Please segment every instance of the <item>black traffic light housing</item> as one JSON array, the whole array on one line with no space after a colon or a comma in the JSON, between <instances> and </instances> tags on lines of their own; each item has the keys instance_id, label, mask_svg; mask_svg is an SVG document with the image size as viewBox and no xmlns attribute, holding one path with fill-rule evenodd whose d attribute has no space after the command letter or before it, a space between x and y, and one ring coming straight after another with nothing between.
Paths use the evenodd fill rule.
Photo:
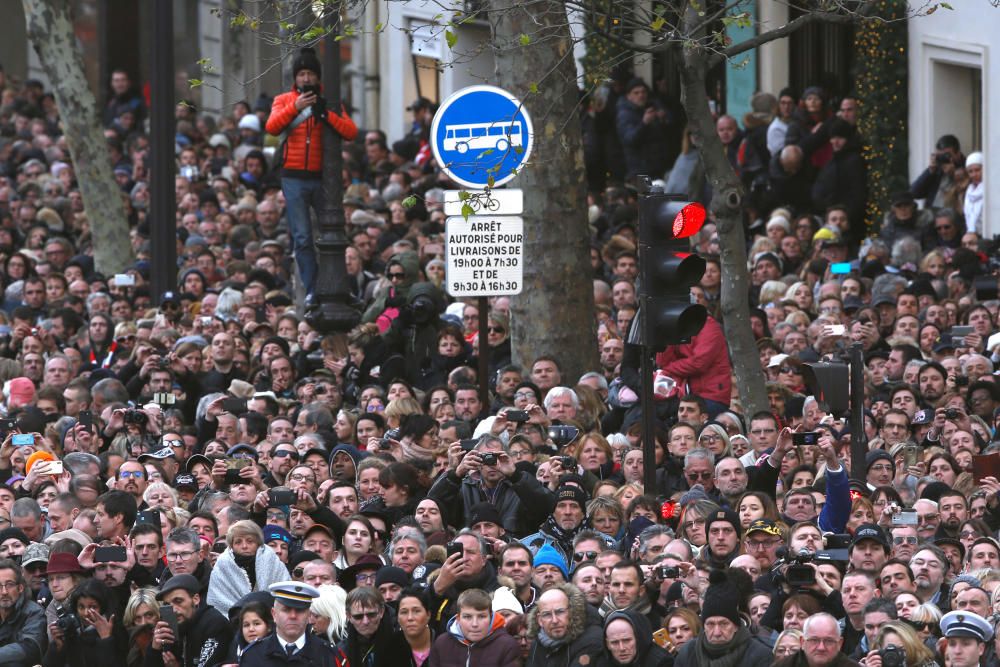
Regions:
<instances>
[{"instance_id":1,"label":"black traffic light housing","mask_svg":"<svg viewBox=\"0 0 1000 667\"><path fill-rule=\"evenodd\" d=\"M816 399L822 409L836 417L841 418L847 415L850 407L849 382L849 368L846 364L818 362L805 364L804 380L811 393Z\"/></svg>"},{"instance_id":2,"label":"black traffic light housing","mask_svg":"<svg viewBox=\"0 0 1000 667\"><path fill-rule=\"evenodd\" d=\"M700 282L706 267L704 259L691 252L689 237L698 232L705 222L706 210L701 204L679 200L678 196L659 193L649 193L640 200L639 222L641 282L639 296L641 313L644 319L644 344L658 351L667 346L689 342L692 337L701 331L707 317L706 308L691 301L690 288Z\"/></svg>"}]
</instances>

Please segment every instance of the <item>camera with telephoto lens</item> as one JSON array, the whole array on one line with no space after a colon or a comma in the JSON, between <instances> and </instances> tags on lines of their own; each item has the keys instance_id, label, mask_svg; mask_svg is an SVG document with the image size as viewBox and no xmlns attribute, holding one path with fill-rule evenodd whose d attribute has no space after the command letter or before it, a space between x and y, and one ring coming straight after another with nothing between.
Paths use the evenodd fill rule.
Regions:
<instances>
[{"instance_id":1,"label":"camera with telephoto lens","mask_svg":"<svg viewBox=\"0 0 1000 667\"><path fill-rule=\"evenodd\" d=\"M56 621L56 626L62 630L66 638L74 637L80 632L81 624L79 617L71 611L59 605L56 609L57 618Z\"/></svg>"},{"instance_id":2,"label":"camera with telephoto lens","mask_svg":"<svg viewBox=\"0 0 1000 667\"><path fill-rule=\"evenodd\" d=\"M147 423L147 417L146 413L138 409L127 409L124 414L124 423L139 426L145 426Z\"/></svg>"},{"instance_id":3,"label":"camera with telephoto lens","mask_svg":"<svg viewBox=\"0 0 1000 667\"><path fill-rule=\"evenodd\" d=\"M878 651L883 667L904 667L906 664L906 657L905 650L901 646L890 645Z\"/></svg>"}]
</instances>

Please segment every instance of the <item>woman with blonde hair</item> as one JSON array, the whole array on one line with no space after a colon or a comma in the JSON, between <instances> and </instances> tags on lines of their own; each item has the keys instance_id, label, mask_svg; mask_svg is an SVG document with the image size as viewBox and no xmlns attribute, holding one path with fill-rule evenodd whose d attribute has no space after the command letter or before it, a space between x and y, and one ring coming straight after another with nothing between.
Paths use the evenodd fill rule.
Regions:
<instances>
[{"instance_id":1,"label":"woman with blonde hair","mask_svg":"<svg viewBox=\"0 0 1000 667\"><path fill-rule=\"evenodd\" d=\"M807 313L800 310L796 310L787 315L784 321L787 323L792 325L799 333L805 333L811 323L811 321Z\"/></svg>"},{"instance_id":2,"label":"woman with blonde hair","mask_svg":"<svg viewBox=\"0 0 1000 667\"><path fill-rule=\"evenodd\" d=\"M799 652L801 648L803 640L803 635L801 631L796 629L788 629L780 633L774 643L773 652L776 661L792 656Z\"/></svg>"},{"instance_id":3,"label":"woman with blonde hair","mask_svg":"<svg viewBox=\"0 0 1000 667\"><path fill-rule=\"evenodd\" d=\"M947 265L947 261L943 253L938 249L933 249L926 254L919 263L919 272L928 274L935 278L943 278Z\"/></svg>"},{"instance_id":4,"label":"woman with blonde hair","mask_svg":"<svg viewBox=\"0 0 1000 667\"><path fill-rule=\"evenodd\" d=\"M784 302L789 305L793 305L803 312L810 313L814 312L814 298L813 291L805 281L800 281L794 283L787 288L784 297Z\"/></svg>"},{"instance_id":5,"label":"woman with blonde hair","mask_svg":"<svg viewBox=\"0 0 1000 667\"><path fill-rule=\"evenodd\" d=\"M390 401L386 407L383 413L389 428L399 428L404 418L409 415L416 414L422 414L421 406L417 400L408 396L404 396Z\"/></svg>"},{"instance_id":6,"label":"woman with blonde hair","mask_svg":"<svg viewBox=\"0 0 1000 667\"><path fill-rule=\"evenodd\" d=\"M618 540L624 535L625 521L625 512L623 507L610 496L598 496L593 498L587 503L586 510L587 518L591 527L596 530Z\"/></svg>"},{"instance_id":7,"label":"woman with blonde hair","mask_svg":"<svg viewBox=\"0 0 1000 667\"><path fill-rule=\"evenodd\" d=\"M629 482L620 487L612 496L624 510L634 498L643 495L643 486L637 482Z\"/></svg>"},{"instance_id":8,"label":"woman with blonde hair","mask_svg":"<svg viewBox=\"0 0 1000 667\"><path fill-rule=\"evenodd\" d=\"M764 282L760 289L759 298L758 303L762 306L772 303L779 303L784 297L787 292L787 287L784 282L777 280L769 280Z\"/></svg>"},{"instance_id":9,"label":"woman with blonde hair","mask_svg":"<svg viewBox=\"0 0 1000 667\"><path fill-rule=\"evenodd\" d=\"M176 490L167 484L161 481L157 481L149 484L143 494L143 499L148 506L160 506L172 508L178 507L179 503L179 497Z\"/></svg>"},{"instance_id":10,"label":"woman with blonde hair","mask_svg":"<svg viewBox=\"0 0 1000 667\"><path fill-rule=\"evenodd\" d=\"M901 648L904 655L906 667L936 667L935 657L933 652L925 645L921 641L916 631L903 622L898 620L886 623L879 631L873 646L867 655L868 657L877 656L883 651L890 647Z\"/></svg>"},{"instance_id":11,"label":"woman with blonde hair","mask_svg":"<svg viewBox=\"0 0 1000 667\"><path fill-rule=\"evenodd\" d=\"M133 592L126 605L122 619L122 623L129 636L129 651L127 655L125 664L129 667L137 667L145 663L145 654L151 644L153 628L160 619L159 612L159 603L156 598L157 590L149 588L141 588Z\"/></svg>"},{"instance_id":12,"label":"woman with blonde hair","mask_svg":"<svg viewBox=\"0 0 1000 667\"><path fill-rule=\"evenodd\" d=\"M716 422L709 422L703 426L698 436L698 445L711 451L715 458L716 462L727 456L732 456L732 449L729 435L724 426Z\"/></svg>"},{"instance_id":13,"label":"woman with blonde hair","mask_svg":"<svg viewBox=\"0 0 1000 667\"><path fill-rule=\"evenodd\" d=\"M929 603L925 603L920 605L911 611L910 621L909 625L913 627L922 643L933 636L938 636L939 623L943 615L940 610L935 604ZM994 603L994 609L998 608Z\"/></svg>"},{"instance_id":14,"label":"woman with blonde hair","mask_svg":"<svg viewBox=\"0 0 1000 667\"><path fill-rule=\"evenodd\" d=\"M331 645L335 645L346 637L347 624L346 607L347 592L338 585L325 584L318 587L319 597L313 599L309 611L309 623L312 627L313 633L328 641Z\"/></svg>"}]
</instances>

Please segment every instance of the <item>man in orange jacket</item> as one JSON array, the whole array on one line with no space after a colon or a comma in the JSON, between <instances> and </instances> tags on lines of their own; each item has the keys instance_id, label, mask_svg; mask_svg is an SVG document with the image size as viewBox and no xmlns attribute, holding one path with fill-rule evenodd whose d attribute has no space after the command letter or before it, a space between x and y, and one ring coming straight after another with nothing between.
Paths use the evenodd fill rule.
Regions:
<instances>
[{"instance_id":1,"label":"man in orange jacket","mask_svg":"<svg viewBox=\"0 0 1000 667\"><path fill-rule=\"evenodd\" d=\"M313 48L303 48L296 57L293 66L294 88L274 100L266 126L267 132L273 135L284 135L284 140L280 149L283 168L282 187L286 202L286 212L296 263L309 303L314 292L317 273L317 262L309 212L310 206L318 213L322 206L323 121L348 142L356 137L358 129L342 106L341 115L327 109L320 87L321 64Z\"/></svg>"}]
</instances>

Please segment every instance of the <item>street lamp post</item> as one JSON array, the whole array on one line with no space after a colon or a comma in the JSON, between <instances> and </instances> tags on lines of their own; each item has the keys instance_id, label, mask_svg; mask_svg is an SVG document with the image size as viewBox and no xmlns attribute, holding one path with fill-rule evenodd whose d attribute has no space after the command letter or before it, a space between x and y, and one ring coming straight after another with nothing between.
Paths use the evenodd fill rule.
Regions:
<instances>
[{"instance_id":1,"label":"street lamp post","mask_svg":"<svg viewBox=\"0 0 1000 667\"><path fill-rule=\"evenodd\" d=\"M151 256L151 278L154 303L158 303L163 293L176 288L177 273L176 240L175 160L174 156L175 126L174 116L173 15L172 0L156 0L150 11L153 39L151 59L150 160L149 164L151 201L150 212L150 246L155 249Z\"/></svg>"},{"instance_id":2,"label":"street lamp post","mask_svg":"<svg viewBox=\"0 0 1000 667\"><path fill-rule=\"evenodd\" d=\"M345 263L345 252L347 245L346 227L343 206L343 162L341 148L341 137L329 125L323 123L323 204L318 213L318 232L316 236L318 271L313 303L306 312L306 319L319 333L346 332L360 321L360 312L350 291ZM340 110L340 47L336 37L339 30L340 12L331 10L326 17L330 30L324 39L323 70L323 88L327 103L327 108L336 112Z\"/></svg>"}]
</instances>

